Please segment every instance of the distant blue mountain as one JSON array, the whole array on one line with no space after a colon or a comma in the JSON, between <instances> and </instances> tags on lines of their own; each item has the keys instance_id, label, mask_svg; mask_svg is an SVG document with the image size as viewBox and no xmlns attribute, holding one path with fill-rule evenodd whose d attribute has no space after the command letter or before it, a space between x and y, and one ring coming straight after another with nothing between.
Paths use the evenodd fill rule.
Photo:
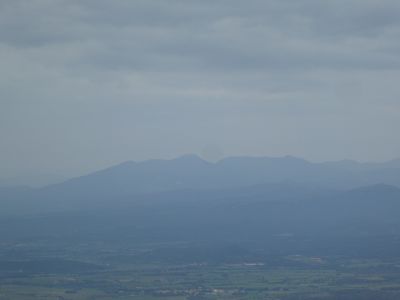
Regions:
<instances>
[{"instance_id":1,"label":"distant blue mountain","mask_svg":"<svg viewBox=\"0 0 400 300\"><path fill-rule=\"evenodd\" d=\"M290 156L273 158L267 157L230 157L215 163L205 161L195 155L187 155L171 160L151 160L140 162L127 162L83 176L74 178L61 183L37 189L17 188L0 189L0 201L9 203L7 207L15 211L30 207L38 200L44 208L47 202L51 207L58 203L60 209L82 205L89 205L94 203L113 202L130 196L179 191L196 191L187 197L195 198L204 193L217 190L224 197L230 197L244 195L245 198L262 193L267 189L270 194L272 189L279 190L279 197L286 195L295 198L297 193L302 194L301 189L330 190L347 190L363 186L375 185L374 190L378 187L382 189L385 185L400 186L400 169L397 160L384 163L360 163L352 161L346 161L322 163L312 163L302 159ZM24 205L19 203L25 201Z\"/></svg>"},{"instance_id":2,"label":"distant blue mountain","mask_svg":"<svg viewBox=\"0 0 400 300\"><path fill-rule=\"evenodd\" d=\"M400 249L400 188L389 183L399 183L399 168L390 163L362 165L354 162L322 163L312 163L295 157L265 158L238 157L225 159L215 163L209 163L196 156L189 155L172 160L153 160L142 162L128 162L58 184L39 189L22 188L0 189L0 235L3 241L42 241L52 242L68 241L74 244L91 241L98 243L108 242L123 245L128 242L133 245L196 244L238 243L257 251L262 248L267 257L274 255L291 255L302 253L311 256L327 255L357 257L397 257Z\"/></svg>"},{"instance_id":3,"label":"distant blue mountain","mask_svg":"<svg viewBox=\"0 0 400 300\"><path fill-rule=\"evenodd\" d=\"M71 179L60 184L52 185L41 189L42 193L67 197L105 197L158 192L185 189L216 189L247 186L268 183L275 183L288 182L305 185L332 188L348 189L360 186L384 183L400 187L400 169L396 161L376 164L362 164L355 162L312 163L302 159L289 156L273 158L267 157L233 157L224 159L216 163L207 162L194 155L186 155L172 160L150 160L142 162L127 162L96 172L83 176Z\"/></svg>"}]
</instances>

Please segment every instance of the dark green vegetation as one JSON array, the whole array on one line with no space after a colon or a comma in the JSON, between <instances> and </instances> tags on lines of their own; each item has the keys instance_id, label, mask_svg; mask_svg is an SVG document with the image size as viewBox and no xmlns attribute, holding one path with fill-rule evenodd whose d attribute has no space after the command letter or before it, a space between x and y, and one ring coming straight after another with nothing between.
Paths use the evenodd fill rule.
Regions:
<instances>
[{"instance_id":1,"label":"dark green vegetation","mask_svg":"<svg viewBox=\"0 0 400 300\"><path fill-rule=\"evenodd\" d=\"M396 181L397 167L363 165L317 166L290 158L279 161L235 161L222 168L190 157L174 161L155 161L144 164L123 165L62 184L38 190L22 189L10 189L2 191L0 205L0 299L287 299L400 299L400 188L385 184L374 184L363 187L345 187L336 180L340 174L353 175L356 182L378 178L377 182ZM271 183L272 171L268 168L274 169L280 182ZM301 174L300 169L310 176L299 181ZM311 184L314 179L320 184Z\"/></svg>"},{"instance_id":2,"label":"dark green vegetation","mask_svg":"<svg viewBox=\"0 0 400 300\"><path fill-rule=\"evenodd\" d=\"M311 257L299 255L261 257L257 260L251 260L239 246L212 246L207 247L182 244L170 245L143 245L139 248L133 245L126 244L120 245L95 243L71 244L38 242L25 242L17 245L7 244L2 247L0 299L288 299L398 299L400 295L400 259L359 259L339 257ZM157 258L150 262L142 258L148 255ZM53 257L49 259L38 258L39 256ZM193 261L188 264L183 261Z\"/></svg>"}]
</instances>

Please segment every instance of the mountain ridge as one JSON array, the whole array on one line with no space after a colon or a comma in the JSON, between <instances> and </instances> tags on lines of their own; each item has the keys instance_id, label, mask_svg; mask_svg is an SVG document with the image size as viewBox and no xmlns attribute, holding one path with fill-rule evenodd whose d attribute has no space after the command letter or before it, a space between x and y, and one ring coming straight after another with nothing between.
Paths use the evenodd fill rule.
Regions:
<instances>
[{"instance_id":1,"label":"mountain ridge","mask_svg":"<svg viewBox=\"0 0 400 300\"><path fill-rule=\"evenodd\" d=\"M360 169L360 168L351 169L336 167L322 163L313 163L303 159L291 156L277 157L250 157L242 156L225 158L215 163L206 161L196 155L185 155L177 158L168 160L154 159L141 162L128 161L117 165L82 176L73 178L61 183L42 188L42 190L50 190L63 187L69 190L99 189L102 195L115 190L127 194L193 188L197 189L242 186L289 181L320 186L348 189L354 187L382 183L400 186L400 168L381 168L381 164L377 164L375 168ZM358 176L353 176L355 171Z\"/></svg>"}]
</instances>

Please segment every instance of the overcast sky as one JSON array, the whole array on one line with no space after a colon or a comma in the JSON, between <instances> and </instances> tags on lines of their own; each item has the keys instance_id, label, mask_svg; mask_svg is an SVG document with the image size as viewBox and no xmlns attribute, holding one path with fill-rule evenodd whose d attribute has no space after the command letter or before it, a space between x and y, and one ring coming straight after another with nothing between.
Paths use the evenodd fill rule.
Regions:
<instances>
[{"instance_id":1,"label":"overcast sky","mask_svg":"<svg viewBox=\"0 0 400 300\"><path fill-rule=\"evenodd\" d=\"M69 176L84 173L127 160L142 160L152 158L171 158L186 153L196 153L210 159L233 155L281 156L289 154L316 161L345 159L370 160L386 160L400 156L400 0L249 0L180 0L0 0L0 177L12 177L34 172L59 174Z\"/></svg>"}]
</instances>

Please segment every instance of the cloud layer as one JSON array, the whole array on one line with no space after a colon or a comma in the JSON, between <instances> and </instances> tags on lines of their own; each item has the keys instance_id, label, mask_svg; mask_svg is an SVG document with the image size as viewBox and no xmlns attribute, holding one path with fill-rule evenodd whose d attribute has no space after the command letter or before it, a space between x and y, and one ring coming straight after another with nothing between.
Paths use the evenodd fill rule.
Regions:
<instances>
[{"instance_id":1,"label":"cloud layer","mask_svg":"<svg viewBox=\"0 0 400 300\"><path fill-rule=\"evenodd\" d=\"M70 0L8 0L0 2L0 127L2 176L16 175L30 171L40 171L76 174L129 159L139 160L154 157L171 157L189 152L207 153L209 148L226 155L296 155L317 160L348 158L367 160L380 160L400 156L400 141L397 137L400 126L399 76L400 72L400 2L387 0L346 0L328 1L306 0L239 1L233 0L178 1Z\"/></svg>"}]
</instances>

